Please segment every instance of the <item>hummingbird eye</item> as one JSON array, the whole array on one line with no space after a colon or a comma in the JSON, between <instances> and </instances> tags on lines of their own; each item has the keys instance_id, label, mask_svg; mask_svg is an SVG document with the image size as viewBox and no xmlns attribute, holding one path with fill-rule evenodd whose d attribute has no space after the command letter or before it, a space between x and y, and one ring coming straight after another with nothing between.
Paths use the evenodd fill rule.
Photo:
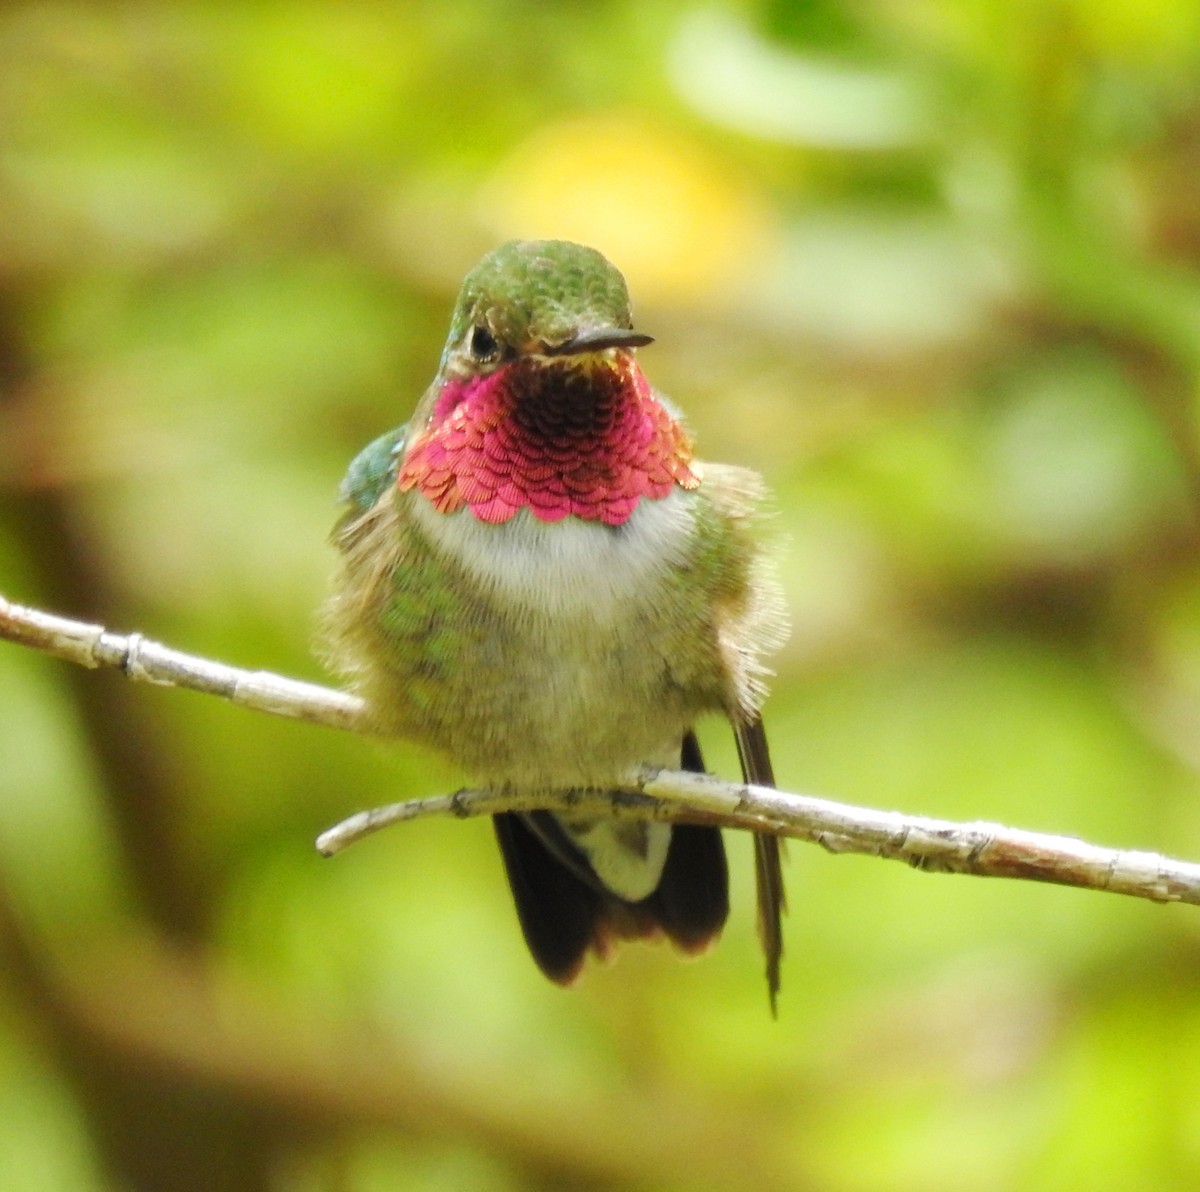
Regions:
<instances>
[{"instance_id":1,"label":"hummingbird eye","mask_svg":"<svg viewBox=\"0 0 1200 1192\"><path fill-rule=\"evenodd\" d=\"M480 325L473 328L469 344L469 349L473 357L481 362L490 360L496 356L498 349L498 344L496 339L485 326Z\"/></svg>"}]
</instances>

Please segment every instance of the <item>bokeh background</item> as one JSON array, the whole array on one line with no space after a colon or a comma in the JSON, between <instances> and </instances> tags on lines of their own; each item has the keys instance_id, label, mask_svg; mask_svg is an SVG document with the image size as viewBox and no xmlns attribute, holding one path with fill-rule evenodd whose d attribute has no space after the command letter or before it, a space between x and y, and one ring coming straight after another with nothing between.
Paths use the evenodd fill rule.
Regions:
<instances>
[{"instance_id":1,"label":"bokeh background","mask_svg":"<svg viewBox=\"0 0 1200 1192\"><path fill-rule=\"evenodd\" d=\"M628 274L652 379L685 407L703 453L767 473L794 631L767 715L783 786L876 806L1081 835L1101 843L1200 857L1200 17L1195 0L840 0L302 3L9 3L0 8L0 592L231 662L320 680L308 643L333 560L326 539L341 471L360 444L405 418L434 371L457 280L482 252L509 236L569 236L599 246ZM749 840L731 837L735 908L720 948L696 963L636 945L565 993L543 982L524 953L487 823L417 822L324 862L310 842L329 823L368 804L452 789L462 777L430 755L258 716L195 694L152 690L6 646L0 647L0 1186L26 1192L807 1189L847 1192L1192 1188L1200 1181L1200 912L1054 888L937 876L793 845L782 1015L770 1021L754 936ZM702 734L713 767L733 773L733 751L715 723Z\"/></svg>"}]
</instances>

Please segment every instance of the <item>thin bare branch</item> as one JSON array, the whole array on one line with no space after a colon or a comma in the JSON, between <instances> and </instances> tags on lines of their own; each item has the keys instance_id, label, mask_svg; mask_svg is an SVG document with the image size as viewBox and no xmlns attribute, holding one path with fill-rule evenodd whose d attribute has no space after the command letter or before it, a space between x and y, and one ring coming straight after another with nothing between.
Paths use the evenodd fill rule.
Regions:
<instances>
[{"instance_id":1,"label":"thin bare branch","mask_svg":"<svg viewBox=\"0 0 1200 1192\"><path fill-rule=\"evenodd\" d=\"M121 635L95 625L15 604L0 596L0 638L36 649L88 668L116 668L133 681L186 688L221 697L251 709L349 731L362 729L363 701L347 693L263 671L249 671L172 649L136 633Z\"/></svg>"},{"instance_id":2,"label":"thin bare branch","mask_svg":"<svg viewBox=\"0 0 1200 1192\"><path fill-rule=\"evenodd\" d=\"M355 814L326 831L317 840L317 848L328 857L389 825L424 817L489 815L505 811L553 810L574 815L713 823L724 827L775 831L780 835L813 842L834 853L855 853L902 861L925 871L1032 880L1124 894L1154 901L1200 903L1200 864L1172 859L1156 853L1100 847L1072 837L1032 832L983 821L963 823L877 810L764 787L730 783L705 775L645 768L623 790L531 793L467 789L451 795L412 800Z\"/></svg>"},{"instance_id":3,"label":"thin bare branch","mask_svg":"<svg viewBox=\"0 0 1200 1192\"><path fill-rule=\"evenodd\" d=\"M833 853L856 853L903 861L922 870L1039 881L1124 894L1160 902L1200 903L1200 865L1149 852L1103 848L1075 838L1026 831L988 822L961 823L876 810L757 786L730 783L702 775L648 768L630 775L622 790L521 793L503 790L471 790L395 804L354 815L322 834L316 846L328 856L391 824L428 816L471 816L542 809L640 819L683 820L744 829L771 829L782 835L817 843ZM252 709L350 731L365 731L366 719L363 702L345 693L261 671L247 671L167 648L138 634L118 635L96 626L12 604L0 596L0 637L88 667L116 667L134 680L187 688L221 696Z\"/></svg>"}]
</instances>

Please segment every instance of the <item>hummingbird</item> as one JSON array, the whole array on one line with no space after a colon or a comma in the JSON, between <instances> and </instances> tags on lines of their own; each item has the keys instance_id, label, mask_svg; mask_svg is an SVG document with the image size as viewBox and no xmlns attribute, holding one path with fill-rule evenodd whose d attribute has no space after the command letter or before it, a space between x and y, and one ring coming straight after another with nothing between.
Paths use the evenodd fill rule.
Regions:
<instances>
[{"instance_id":1,"label":"hummingbird","mask_svg":"<svg viewBox=\"0 0 1200 1192\"><path fill-rule=\"evenodd\" d=\"M766 655L787 636L782 598L753 525L765 486L752 470L699 461L678 409L648 383L636 356L653 338L635 329L625 278L599 251L566 240L509 241L482 258L462 282L438 372L407 423L375 440L353 460L339 492L344 509L332 536L341 560L323 616L323 652L366 701L374 730L431 745L485 787L533 792L614 789L645 764L704 772L694 724L707 713L722 715L732 724L745 781L775 785L762 719ZM665 937L686 954L703 952L720 934L729 910L727 863L720 830L714 826L595 818L537 811L492 817L521 931L535 962L548 979L566 986L579 975L588 952L607 957L621 939ZM784 900L779 839L754 832L759 931L773 1013L779 988Z\"/></svg>"}]
</instances>

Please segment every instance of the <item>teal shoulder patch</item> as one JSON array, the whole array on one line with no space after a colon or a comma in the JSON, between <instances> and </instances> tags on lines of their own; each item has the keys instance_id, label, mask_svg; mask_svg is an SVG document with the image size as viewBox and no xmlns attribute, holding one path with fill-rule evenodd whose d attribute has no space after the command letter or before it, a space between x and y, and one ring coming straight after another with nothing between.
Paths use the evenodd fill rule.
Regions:
<instances>
[{"instance_id":1,"label":"teal shoulder patch","mask_svg":"<svg viewBox=\"0 0 1200 1192\"><path fill-rule=\"evenodd\" d=\"M407 426L403 425L374 440L353 459L339 488L339 500L349 507L352 514L364 513L373 507L386 488L395 483L401 457L405 449Z\"/></svg>"}]
</instances>

